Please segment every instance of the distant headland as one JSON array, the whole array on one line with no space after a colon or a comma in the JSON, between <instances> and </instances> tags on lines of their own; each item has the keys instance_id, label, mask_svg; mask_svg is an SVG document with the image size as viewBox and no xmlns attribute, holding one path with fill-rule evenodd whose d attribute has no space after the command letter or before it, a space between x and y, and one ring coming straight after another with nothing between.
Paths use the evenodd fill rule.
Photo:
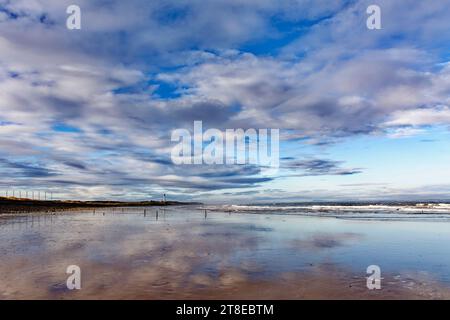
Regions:
<instances>
[{"instance_id":1,"label":"distant headland","mask_svg":"<svg viewBox=\"0 0 450 320\"><path fill-rule=\"evenodd\" d=\"M68 200L36 200L24 198L6 197L0 197L0 214L38 212L53 212L66 210L79 209L117 207L136 207L159 206L188 205L189 204L201 204L197 202L160 201L153 201L155 200L147 201L132 202L120 201L90 201Z\"/></svg>"}]
</instances>

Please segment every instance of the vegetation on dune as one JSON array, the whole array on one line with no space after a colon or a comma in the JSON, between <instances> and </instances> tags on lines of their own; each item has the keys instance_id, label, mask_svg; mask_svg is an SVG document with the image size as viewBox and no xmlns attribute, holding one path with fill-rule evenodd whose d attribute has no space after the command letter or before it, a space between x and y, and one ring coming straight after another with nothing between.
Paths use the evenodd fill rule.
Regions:
<instances>
[{"instance_id":1,"label":"vegetation on dune","mask_svg":"<svg viewBox=\"0 0 450 320\"><path fill-rule=\"evenodd\" d=\"M54 212L62 210L80 209L87 208L116 207L133 207L156 206L164 206L188 204L192 204L194 203L171 201L146 201L134 202L112 201L89 201L67 200L36 200L24 198L8 197L0 197L0 214L42 211Z\"/></svg>"}]
</instances>

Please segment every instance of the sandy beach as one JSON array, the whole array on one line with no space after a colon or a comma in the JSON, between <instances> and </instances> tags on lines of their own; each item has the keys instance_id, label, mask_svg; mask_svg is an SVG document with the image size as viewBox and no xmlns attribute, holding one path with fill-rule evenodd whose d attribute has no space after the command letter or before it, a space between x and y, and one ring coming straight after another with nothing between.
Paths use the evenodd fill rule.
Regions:
<instances>
[{"instance_id":1,"label":"sandy beach","mask_svg":"<svg viewBox=\"0 0 450 320\"><path fill-rule=\"evenodd\" d=\"M0 299L450 299L450 250L441 244L450 241L449 221L416 222L412 219L398 221L339 219L335 217L236 213L208 209L206 216L203 207L195 206L177 207L150 207L146 209L129 207L115 211L111 208L78 211L69 213L17 215L0 217ZM366 267L374 264L379 265L382 271L382 290L368 290L366 286ZM80 266L82 274L82 290L68 290L66 268L70 265Z\"/></svg>"}]
</instances>

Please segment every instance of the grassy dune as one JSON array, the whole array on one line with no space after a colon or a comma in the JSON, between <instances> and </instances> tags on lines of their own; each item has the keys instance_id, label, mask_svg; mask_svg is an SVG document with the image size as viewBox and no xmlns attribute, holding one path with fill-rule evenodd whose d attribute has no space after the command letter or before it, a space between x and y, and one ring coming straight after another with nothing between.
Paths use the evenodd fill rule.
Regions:
<instances>
[{"instance_id":1,"label":"grassy dune","mask_svg":"<svg viewBox=\"0 0 450 320\"><path fill-rule=\"evenodd\" d=\"M96 208L119 207L133 207L156 206L166 206L173 205L192 204L192 203L169 201L153 201L131 202L109 201L87 201L65 200L57 200L51 201L39 200L35 200L23 198L5 197L0 197L0 214L17 213L22 213L42 211L53 212L64 210L80 209L87 208Z\"/></svg>"}]
</instances>

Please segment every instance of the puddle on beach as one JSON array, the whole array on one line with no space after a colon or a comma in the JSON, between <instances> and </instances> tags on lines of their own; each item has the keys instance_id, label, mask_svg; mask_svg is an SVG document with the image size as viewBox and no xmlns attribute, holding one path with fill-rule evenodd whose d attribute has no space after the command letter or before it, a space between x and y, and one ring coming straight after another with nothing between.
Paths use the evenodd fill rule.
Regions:
<instances>
[{"instance_id":1,"label":"puddle on beach","mask_svg":"<svg viewBox=\"0 0 450 320\"><path fill-rule=\"evenodd\" d=\"M206 213L196 206L162 208L145 208L101 209L94 211L75 211L66 213L0 217L0 299L209 299L227 299L374 298L450 298L450 246L450 221L365 221L307 216L233 213L216 211ZM368 290L366 286L366 268L370 265L379 265L382 273L382 290ZM81 268L81 290L68 290L66 268L74 264Z\"/></svg>"}]
</instances>

